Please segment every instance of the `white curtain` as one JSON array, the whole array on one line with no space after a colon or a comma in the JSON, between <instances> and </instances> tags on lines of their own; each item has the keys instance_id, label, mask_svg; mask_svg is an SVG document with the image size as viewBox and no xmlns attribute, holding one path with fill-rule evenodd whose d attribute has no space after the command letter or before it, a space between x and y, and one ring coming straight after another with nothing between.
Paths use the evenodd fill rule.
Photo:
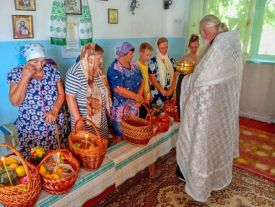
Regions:
<instances>
[{"instance_id":1,"label":"white curtain","mask_svg":"<svg viewBox=\"0 0 275 207\"><path fill-rule=\"evenodd\" d=\"M275 64L266 64L246 63L244 68L242 81L242 85L240 105L240 115L246 117L250 118L269 123L274 122L275 116Z\"/></svg>"}]
</instances>

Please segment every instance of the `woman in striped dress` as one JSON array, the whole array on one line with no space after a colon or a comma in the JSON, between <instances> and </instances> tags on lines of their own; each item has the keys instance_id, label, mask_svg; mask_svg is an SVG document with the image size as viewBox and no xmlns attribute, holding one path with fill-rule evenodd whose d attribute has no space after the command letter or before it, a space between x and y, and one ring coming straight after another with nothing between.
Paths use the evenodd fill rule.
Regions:
<instances>
[{"instance_id":1,"label":"woman in striped dress","mask_svg":"<svg viewBox=\"0 0 275 207\"><path fill-rule=\"evenodd\" d=\"M65 88L66 98L71 115L71 125L73 129L76 121L78 121L76 128L76 130L82 129L86 129L92 132L94 132L93 128L87 125L82 119L85 118L91 120L99 130L101 137L108 138L108 123L107 119L110 112L111 99L110 92L107 80L103 72L102 64L103 62L103 50L98 44L90 43L85 45L82 49L80 57L80 61L75 64L71 67L67 73L66 77Z\"/></svg>"}]
</instances>

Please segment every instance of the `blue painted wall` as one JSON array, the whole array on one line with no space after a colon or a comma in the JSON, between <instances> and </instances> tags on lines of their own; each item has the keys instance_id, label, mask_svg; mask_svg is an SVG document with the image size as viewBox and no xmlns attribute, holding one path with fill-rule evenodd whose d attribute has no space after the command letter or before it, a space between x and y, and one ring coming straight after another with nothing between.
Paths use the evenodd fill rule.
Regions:
<instances>
[{"instance_id":1,"label":"blue painted wall","mask_svg":"<svg viewBox=\"0 0 275 207\"><path fill-rule=\"evenodd\" d=\"M55 60L58 64L60 70L64 79L67 69L74 63L75 59L66 59L62 57L61 50L61 46L55 46L51 45L49 41L45 40L41 41L14 41L0 42L0 84L0 125L12 122L16 119L17 115L17 108L11 105L9 101L8 95L9 91L9 86L6 80L7 75L10 70L15 67L26 62L23 56L19 54L20 48L28 43L36 43L38 42L44 45L46 52L46 56ZM138 57L138 51L140 43L144 41L150 42L154 48L157 38L133 38L129 39L97 39L93 40L104 48L104 66L106 70L115 57L115 48L119 45L124 41L128 41L132 43L136 48L135 59L139 58ZM170 56L176 58L177 60L183 57L185 41L183 37L176 38L172 37L174 38L169 38L169 52Z\"/></svg>"}]
</instances>

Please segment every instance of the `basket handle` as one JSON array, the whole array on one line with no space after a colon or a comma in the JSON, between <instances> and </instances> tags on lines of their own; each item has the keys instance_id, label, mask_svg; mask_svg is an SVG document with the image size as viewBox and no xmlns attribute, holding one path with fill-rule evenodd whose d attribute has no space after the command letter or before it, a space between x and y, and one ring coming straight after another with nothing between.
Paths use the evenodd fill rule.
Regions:
<instances>
[{"instance_id":1,"label":"basket handle","mask_svg":"<svg viewBox=\"0 0 275 207\"><path fill-rule=\"evenodd\" d=\"M145 105L147 104L142 103L141 105L142 105L146 108L147 112L148 117L149 115L149 121L151 125L152 123L152 118L149 108ZM124 115L125 109L126 109L130 108L128 107L131 106L131 103L127 102L129 103L125 104L125 106L123 108L122 115Z\"/></svg>"},{"instance_id":2,"label":"basket handle","mask_svg":"<svg viewBox=\"0 0 275 207\"><path fill-rule=\"evenodd\" d=\"M4 144L0 144L0 147L6 147L8 148L15 153L15 154L19 159L20 160L22 165L24 166L26 173L26 174L28 178L28 187L29 189L32 185L32 181L30 172L28 167L22 155L13 147L7 144L3 143Z\"/></svg>"},{"instance_id":3,"label":"basket handle","mask_svg":"<svg viewBox=\"0 0 275 207\"><path fill-rule=\"evenodd\" d=\"M75 122L74 131L76 134L76 130L77 124L78 124L80 119L82 119L84 121L89 122L89 126L92 126L94 129L96 133L96 134L100 139L102 146L103 144L103 142L99 132L97 128L94 123L90 120L86 118L80 118Z\"/></svg>"},{"instance_id":4,"label":"basket handle","mask_svg":"<svg viewBox=\"0 0 275 207\"><path fill-rule=\"evenodd\" d=\"M44 163L50 156L51 156L58 153L59 151L60 155L62 153L66 153L72 156L71 152L69 150L65 149L59 149L52 151L48 153L47 154L42 160L38 166L38 170L43 162Z\"/></svg>"}]
</instances>

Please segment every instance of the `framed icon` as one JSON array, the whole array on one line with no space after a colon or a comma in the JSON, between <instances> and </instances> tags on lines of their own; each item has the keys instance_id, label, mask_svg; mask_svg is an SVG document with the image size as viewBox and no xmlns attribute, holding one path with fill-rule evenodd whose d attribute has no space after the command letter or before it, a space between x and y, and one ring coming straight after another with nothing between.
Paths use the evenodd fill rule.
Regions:
<instances>
[{"instance_id":1,"label":"framed icon","mask_svg":"<svg viewBox=\"0 0 275 207\"><path fill-rule=\"evenodd\" d=\"M118 24L118 9L110 9L109 7L108 12L108 24Z\"/></svg>"},{"instance_id":2,"label":"framed icon","mask_svg":"<svg viewBox=\"0 0 275 207\"><path fill-rule=\"evenodd\" d=\"M18 10L34 11L36 10L35 0L14 0L15 4L15 9Z\"/></svg>"},{"instance_id":3,"label":"framed icon","mask_svg":"<svg viewBox=\"0 0 275 207\"><path fill-rule=\"evenodd\" d=\"M66 12L67 14L76 15L81 15L82 13L82 4L81 0L66 0L65 2L66 8Z\"/></svg>"},{"instance_id":4,"label":"framed icon","mask_svg":"<svg viewBox=\"0 0 275 207\"><path fill-rule=\"evenodd\" d=\"M13 29L13 38L16 39L32 38L34 37L33 30L33 19L32 15L12 15Z\"/></svg>"}]
</instances>

